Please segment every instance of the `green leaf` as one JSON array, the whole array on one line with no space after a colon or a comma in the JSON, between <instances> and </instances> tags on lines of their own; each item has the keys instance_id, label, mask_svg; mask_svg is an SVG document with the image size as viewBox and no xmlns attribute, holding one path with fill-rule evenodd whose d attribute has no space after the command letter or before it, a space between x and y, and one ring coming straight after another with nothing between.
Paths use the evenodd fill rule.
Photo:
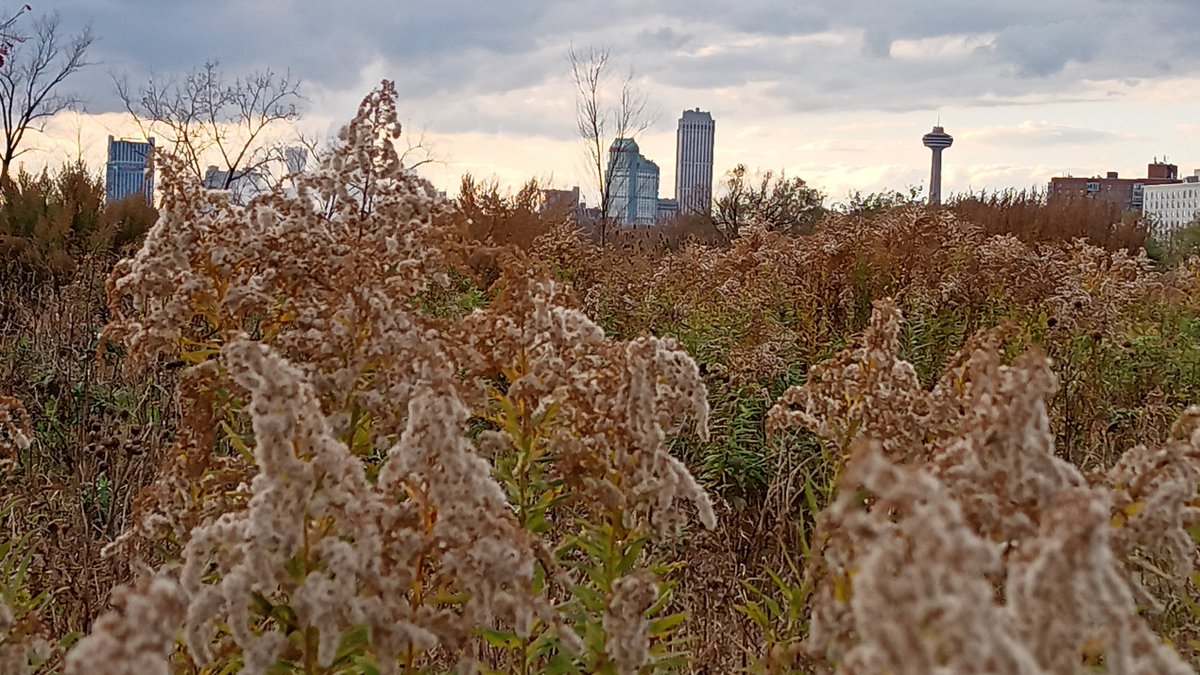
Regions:
<instances>
[{"instance_id":1,"label":"green leaf","mask_svg":"<svg viewBox=\"0 0 1200 675\"><path fill-rule=\"evenodd\" d=\"M736 606L735 609L753 622L757 626L762 629L766 630L771 627L771 623L759 604L754 602L750 602L745 604Z\"/></svg>"},{"instance_id":2,"label":"green leaf","mask_svg":"<svg viewBox=\"0 0 1200 675\"><path fill-rule=\"evenodd\" d=\"M218 426L224 432L225 438L239 455L248 463L252 465L256 463L255 457L243 437L236 433L225 420L221 420Z\"/></svg>"},{"instance_id":3,"label":"green leaf","mask_svg":"<svg viewBox=\"0 0 1200 675\"><path fill-rule=\"evenodd\" d=\"M583 603L585 607L594 612L599 611L603 611L605 607L605 602L603 597L599 592L592 588L581 585L576 585L571 588L572 594L578 598Z\"/></svg>"},{"instance_id":4,"label":"green leaf","mask_svg":"<svg viewBox=\"0 0 1200 675\"><path fill-rule=\"evenodd\" d=\"M369 628L365 625L358 625L343 633L334 661L333 666L353 664L360 657L369 650Z\"/></svg>"},{"instance_id":5,"label":"green leaf","mask_svg":"<svg viewBox=\"0 0 1200 675\"><path fill-rule=\"evenodd\" d=\"M670 587L660 586L661 591L658 598L652 606L647 611L647 616L656 616L661 613L670 602L672 598L673 594L670 590Z\"/></svg>"},{"instance_id":6,"label":"green leaf","mask_svg":"<svg viewBox=\"0 0 1200 675\"><path fill-rule=\"evenodd\" d=\"M776 600L769 596L764 596L764 603L770 616L774 617L778 617L782 616L783 612L780 606Z\"/></svg>"},{"instance_id":7,"label":"green leaf","mask_svg":"<svg viewBox=\"0 0 1200 675\"><path fill-rule=\"evenodd\" d=\"M521 645L521 638L514 633L506 631L501 631L485 628L478 631L479 635L490 645L493 647L506 650L513 650L518 649Z\"/></svg>"},{"instance_id":8,"label":"green leaf","mask_svg":"<svg viewBox=\"0 0 1200 675\"><path fill-rule=\"evenodd\" d=\"M544 665L540 671L542 675L557 675L576 674L581 672L574 659L562 654L558 654L553 657Z\"/></svg>"},{"instance_id":9,"label":"green leaf","mask_svg":"<svg viewBox=\"0 0 1200 675\"><path fill-rule=\"evenodd\" d=\"M647 538L639 538L631 543L628 547L626 552L618 564L616 572L618 576L625 576L637 561L641 554L647 541Z\"/></svg>"},{"instance_id":10,"label":"green leaf","mask_svg":"<svg viewBox=\"0 0 1200 675\"><path fill-rule=\"evenodd\" d=\"M548 406L540 413L534 416L533 423L534 427L540 428L544 426L548 426L553 425L557 418L560 407L559 402L555 401Z\"/></svg>"},{"instance_id":11,"label":"green leaf","mask_svg":"<svg viewBox=\"0 0 1200 675\"><path fill-rule=\"evenodd\" d=\"M252 602L261 615L265 616L269 616L275 606L264 596L258 592L252 592L251 595Z\"/></svg>"},{"instance_id":12,"label":"green leaf","mask_svg":"<svg viewBox=\"0 0 1200 675\"><path fill-rule=\"evenodd\" d=\"M811 476L807 476L805 482L804 491L810 515L814 516L821 511L815 492L815 488Z\"/></svg>"},{"instance_id":13,"label":"green leaf","mask_svg":"<svg viewBox=\"0 0 1200 675\"><path fill-rule=\"evenodd\" d=\"M687 618L687 613L679 612L652 621L649 625L649 635L661 638L682 624Z\"/></svg>"},{"instance_id":14,"label":"green leaf","mask_svg":"<svg viewBox=\"0 0 1200 675\"><path fill-rule=\"evenodd\" d=\"M598 560L608 560L608 551L606 546L595 540L587 537L574 537L572 539L575 544L593 559ZM609 535L610 528L606 527L599 532L600 537L596 537L606 544L607 542L605 538Z\"/></svg>"},{"instance_id":15,"label":"green leaf","mask_svg":"<svg viewBox=\"0 0 1200 675\"><path fill-rule=\"evenodd\" d=\"M298 630L299 626L298 619L293 609L289 606L285 604L280 604L274 606L269 616L274 619L283 626L290 630Z\"/></svg>"}]
</instances>

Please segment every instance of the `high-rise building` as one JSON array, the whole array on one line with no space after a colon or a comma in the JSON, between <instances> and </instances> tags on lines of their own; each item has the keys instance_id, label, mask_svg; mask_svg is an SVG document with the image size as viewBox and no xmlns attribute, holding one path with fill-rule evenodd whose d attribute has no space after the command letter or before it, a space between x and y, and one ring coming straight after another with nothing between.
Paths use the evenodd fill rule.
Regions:
<instances>
[{"instance_id":1,"label":"high-rise building","mask_svg":"<svg viewBox=\"0 0 1200 675\"><path fill-rule=\"evenodd\" d=\"M112 203L134 194L144 194L149 204L153 201L153 175L150 162L156 140L152 137L145 141L123 139L119 140L110 135L108 139L108 156L106 174L106 203Z\"/></svg>"},{"instance_id":2,"label":"high-rise building","mask_svg":"<svg viewBox=\"0 0 1200 675\"><path fill-rule=\"evenodd\" d=\"M304 146L289 146L284 149L284 156L285 168L289 174L299 174L305 171L307 165L309 152Z\"/></svg>"},{"instance_id":3,"label":"high-rise building","mask_svg":"<svg viewBox=\"0 0 1200 675\"><path fill-rule=\"evenodd\" d=\"M944 149L951 147L953 139L949 134L945 133L944 128L940 126L934 126L931 132L923 136L923 144L932 150L932 161L928 203L932 205L941 204L942 153Z\"/></svg>"},{"instance_id":4,"label":"high-rise building","mask_svg":"<svg viewBox=\"0 0 1200 675\"><path fill-rule=\"evenodd\" d=\"M711 211L713 175L713 155L715 136L715 123L710 113L697 109L684 111L678 122L677 135L676 179L675 192L680 214L696 213L707 214Z\"/></svg>"},{"instance_id":5,"label":"high-rise building","mask_svg":"<svg viewBox=\"0 0 1200 675\"><path fill-rule=\"evenodd\" d=\"M232 180L228 180L229 172L214 165L209 165L206 170L202 182L205 188L212 190L225 190L229 192L232 202L236 204L246 204L254 197L269 192L271 188L268 178L260 171L253 169L235 176Z\"/></svg>"},{"instance_id":6,"label":"high-rise building","mask_svg":"<svg viewBox=\"0 0 1200 675\"><path fill-rule=\"evenodd\" d=\"M624 226L656 224L658 213L659 166L641 155L638 145L633 139L617 138L610 147L610 155L606 180L609 187L608 215Z\"/></svg>"}]
</instances>

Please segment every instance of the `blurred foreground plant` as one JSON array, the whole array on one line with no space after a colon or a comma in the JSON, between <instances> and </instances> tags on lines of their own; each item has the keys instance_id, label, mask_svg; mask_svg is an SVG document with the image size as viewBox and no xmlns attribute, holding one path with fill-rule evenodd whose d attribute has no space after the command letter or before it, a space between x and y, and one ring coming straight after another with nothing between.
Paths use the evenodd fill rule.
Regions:
<instances>
[{"instance_id":1,"label":"blurred foreground plant","mask_svg":"<svg viewBox=\"0 0 1200 675\"><path fill-rule=\"evenodd\" d=\"M805 581L814 591L803 654L818 663L817 671L922 673L939 672L1038 673L1082 672L1090 664L1103 664L1109 672L1142 673L1192 672L1141 615L1157 608L1143 581L1138 558L1174 561L1167 574L1180 585L1188 584L1197 547L1189 532L1197 522L1200 433L1196 408L1186 414L1177 439L1160 450L1132 449L1112 471L1089 477L1056 456L1045 403L1056 385L1047 360L1034 352L1023 355L1012 365L1002 365L994 334L979 337L951 366L931 391L922 388L911 365L898 358L900 315L891 303L880 303L861 345L813 373L807 385L791 389L770 415L776 428L800 425L818 434L844 458L836 498L819 517Z\"/></svg>"},{"instance_id":2,"label":"blurred foreground plant","mask_svg":"<svg viewBox=\"0 0 1200 675\"><path fill-rule=\"evenodd\" d=\"M130 673L196 667L264 672L343 673L414 673L497 665L495 650L518 646L517 656L500 660L521 672L550 666L568 672L636 673L680 663L669 639L680 620L663 611L670 598L656 578L667 569L643 553L651 540L674 536L689 518L682 502L692 502L709 528L715 521L707 497L684 466L667 452L667 437L690 418L706 429L706 392L694 362L668 340L612 341L553 284L532 279L518 257L503 263L499 300L469 314L429 312L428 291L446 284L461 253L458 219L430 185L404 168L396 152L395 90L388 82L367 98L323 167L298 179L298 196L269 195L238 206L179 178L184 169L164 159L163 215L136 256L118 265L109 284L112 321L104 336L125 346L134 366L181 360L184 413L176 445L159 482L143 499L142 520L112 550L132 558L153 551L170 561L116 598L117 611L105 616L69 656L68 673ZM482 433L470 423L472 415L496 428Z\"/></svg>"}]
</instances>

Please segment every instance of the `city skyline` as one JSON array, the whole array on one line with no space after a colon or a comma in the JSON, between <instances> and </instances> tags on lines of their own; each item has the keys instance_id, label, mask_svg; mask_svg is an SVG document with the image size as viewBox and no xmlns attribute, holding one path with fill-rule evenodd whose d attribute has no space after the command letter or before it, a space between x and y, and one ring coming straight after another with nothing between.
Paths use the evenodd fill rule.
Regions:
<instances>
[{"instance_id":1,"label":"city skyline","mask_svg":"<svg viewBox=\"0 0 1200 675\"><path fill-rule=\"evenodd\" d=\"M609 44L616 64L637 66L637 82L658 112L703 106L722 120L722 140L714 156L714 181L736 164L800 176L835 200L849 192L928 183L928 151L912 141L940 117L958 141L944 172L944 193L970 189L1043 186L1052 175L1093 175L1111 169L1134 175L1150 155L1169 155L1185 173L1200 165L1200 123L1193 122L1190 102L1200 95L1200 14L1173 0L1151 0L1131 11L1120 3L1014 1L1001 6L977 1L924 0L883 7L863 1L795 3L760 1L733 8L702 0L684 17L662 2L644 2L636 14L583 5L519 2L498 6L467 0L400 9L387 3L364 1L340 13L299 2L288 7L232 0L185 8L108 0L104 13L82 0L65 0L58 5L68 26L92 22L102 39L95 46L96 67L67 84L87 98L90 115L61 115L38 142L47 151L26 156L29 167L82 156L102 165L106 135L129 136L137 132L120 113L106 72L175 75L218 54L231 74L257 67L290 68L306 82L307 127L327 132L351 117L359 99L384 76L398 81L402 117L413 132L423 131L440 162L421 169L439 188L453 191L463 173L496 178L511 188L531 177L549 178L555 186L591 185L572 122L573 99L564 56L568 44ZM675 150L674 115L662 115L638 140L646 156L668 159ZM663 163L662 185L675 184L674 167Z\"/></svg>"}]
</instances>

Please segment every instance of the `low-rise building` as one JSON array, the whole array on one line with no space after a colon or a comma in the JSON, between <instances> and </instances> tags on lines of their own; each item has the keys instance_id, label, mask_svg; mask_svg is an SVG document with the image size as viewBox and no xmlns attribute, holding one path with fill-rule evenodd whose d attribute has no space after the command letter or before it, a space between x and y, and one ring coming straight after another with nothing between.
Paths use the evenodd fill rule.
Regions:
<instances>
[{"instance_id":1,"label":"low-rise building","mask_svg":"<svg viewBox=\"0 0 1200 675\"><path fill-rule=\"evenodd\" d=\"M680 204L677 199L661 198L658 201L657 218L660 223L666 222L671 220L678 216L680 212Z\"/></svg>"},{"instance_id":2,"label":"low-rise building","mask_svg":"<svg viewBox=\"0 0 1200 675\"><path fill-rule=\"evenodd\" d=\"M542 189L542 203L540 211L542 215L550 214L566 216L578 220L584 205L581 196L581 191L578 185L569 190L553 189Z\"/></svg>"},{"instance_id":3,"label":"low-rise building","mask_svg":"<svg viewBox=\"0 0 1200 675\"><path fill-rule=\"evenodd\" d=\"M1143 209L1144 189L1149 185L1171 184L1180 183L1177 165L1156 161L1148 165L1146 178L1121 178L1117 172L1111 170L1103 177L1096 176L1088 178L1067 176L1051 178L1047 195L1052 199L1077 198L1091 198L1113 203L1125 210L1139 211Z\"/></svg>"},{"instance_id":4,"label":"low-rise building","mask_svg":"<svg viewBox=\"0 0 1200 675\"><path fill-rule=\"evenodd\" d=\"M213 165L209 165L206 170L202 182L205 188L211 190L228 190L234 203L239 204L245 204L252 198L270 191L270 186L268 178L263 172L253 169L236 175L230 180L228 171Z\"/></svg>"},{"instance_id":5,"label":"low-rise building","mask_svg":"<svg viewBox=\"0 0 1200 675\"><path fill-rule=\"evenodd\" d=\"M1162 240L1168 239L1176 232L1195 221L1200 213L1200 170L1195 170L1193 175L1185 177L1181 183L1146 186L1144 190L1144 214L1150 227L1151 237Z\"/></svg>"}]
</instances>

